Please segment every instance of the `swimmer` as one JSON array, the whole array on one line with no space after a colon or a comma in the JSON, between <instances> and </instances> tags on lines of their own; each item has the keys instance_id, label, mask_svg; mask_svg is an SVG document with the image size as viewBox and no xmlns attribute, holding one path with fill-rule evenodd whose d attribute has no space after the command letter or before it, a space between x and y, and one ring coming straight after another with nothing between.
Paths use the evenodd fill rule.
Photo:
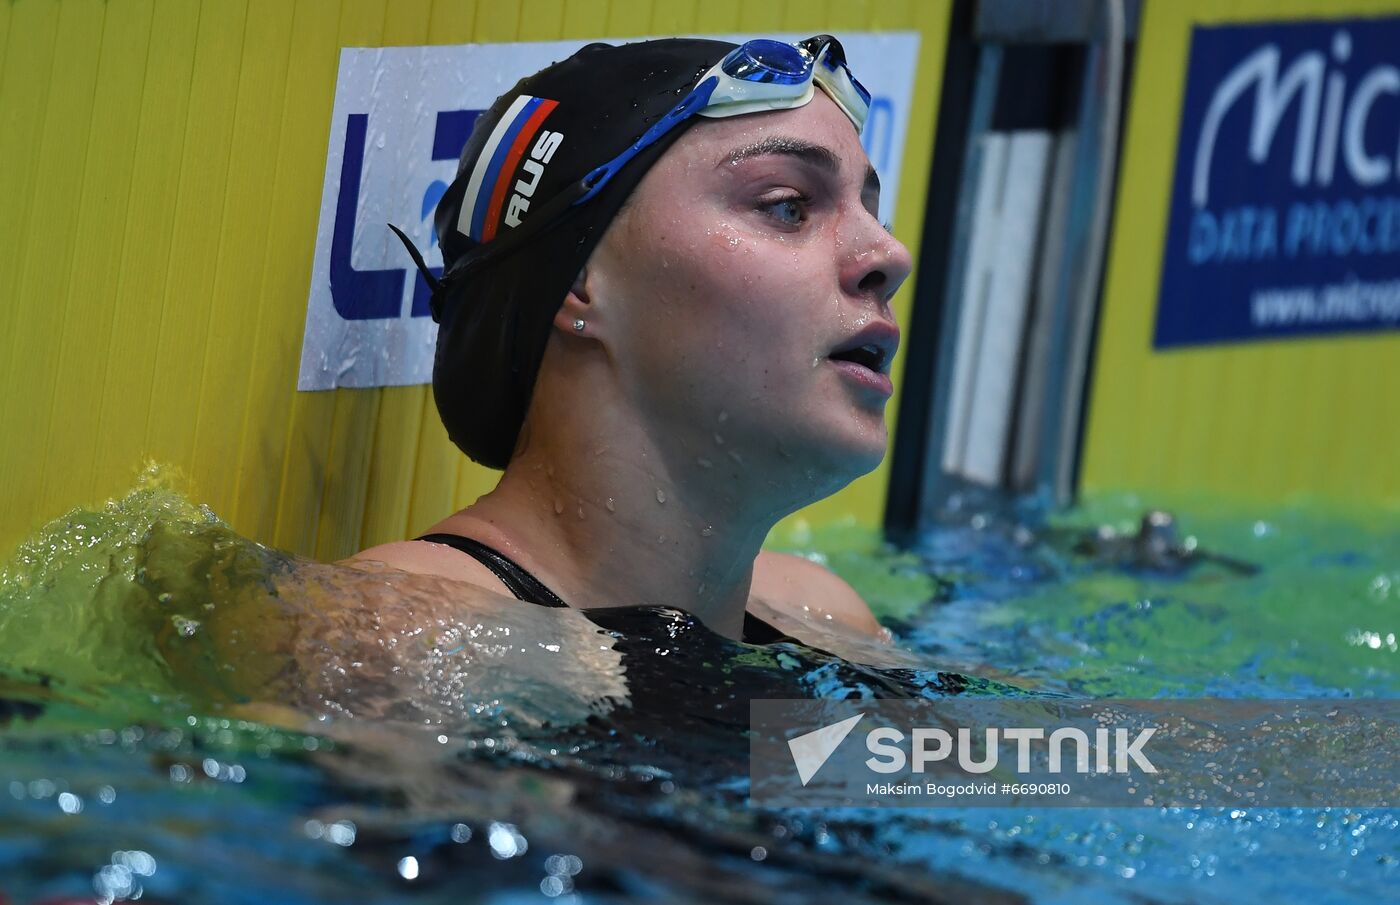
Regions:
<instances>
[{"instance_id":1,"label":"swimmer","mask_svg":"<svg viewBox=\"0 0 1400 905\"><path fill-rule=\"evenodd\" d=\"M839 41L822 35L797 44L668 39L614 46L594 44L518 83L479 118L435 219L446 268L438 281L410 249L434 291L431 309L440 326L432 387L448 436L474 461L504 471L495 489L414 539L372 547L346 561L453 579L529 602L584 610L643 605L682 609L725 638L761 643L786 638L822 645L834 635L889 640L864 600L838 576L804 558L760 550L774 523L875 468L886 454L890 364L899 340L889 302L912 268L910 253L878 220L879 181L859 141L870 98L848 70Z\"/></svg>"},{"instance_id":2,"label":"swimmer","mask_svg":"<svg viewBox=\"0 0 1400 905\"><path fill-rule=\"evenodd\" d=\"M1068 538L1072 553L1088 557L1100 565L1169 574L1180 574L1206 563L1213 563L1236 575L1247 576L1257 574L1260 570L1258 565L1226 555L1205 550L1196 545L1194 538L1183 541L1178 534L1175 518L1168 511L1150 510L1142 516L1137 534L1120 534L1107 524L1094 529L1071 531ZM1064 532L1051 532L1052 539Z\"/></svg>"}]
</instances>

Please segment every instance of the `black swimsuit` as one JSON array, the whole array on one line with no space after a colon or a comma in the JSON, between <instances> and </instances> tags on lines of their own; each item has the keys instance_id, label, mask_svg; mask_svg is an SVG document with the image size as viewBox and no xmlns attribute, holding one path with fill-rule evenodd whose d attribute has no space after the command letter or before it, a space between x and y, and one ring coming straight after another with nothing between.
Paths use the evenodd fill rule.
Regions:
<instances>
[{"instance_id":1,"label":"black swimsuit","mask_svg":"<svg viewBox=\"0 0 1400 905\"><path fill-rule=\"evenodd\" d=\"M415 540L447 545L476 559L493 572L517 598L526 602L549 607L567 607L566 603L520 565L493 548L474 539L455 534L438 533L421 536ZM751 613L745 612L742 641L751 644L769 644L780 641L797 641Z\"/></svg>"},{"instance_id":2,"label":"black swimsuit","mask_svg":"<svg viewBox=\"0 0 1400 905\"><path fill-rule=\"evenodd\" d=\"M792 700L822 696L878 698L940 697L961 692L968 682L962 675L899 668L883 669L852 663L788 635L749 613L744 616L743 645L774 645L750 650L708 629L690 613L664 605L581 608L582 616L612 638L627 685L626 705L566 727L546 727L555 742L561 732L586 743L587 757L620 767L644 763L679 776L711 775L715 782L738 775L748 768L750 703L754 699ZM518 599L546 607L565 607L566 603L513 560L479 541L453 534L429 534L417 539L450 546L478 560L500 578Z\"/></svg>"}]
</instances>

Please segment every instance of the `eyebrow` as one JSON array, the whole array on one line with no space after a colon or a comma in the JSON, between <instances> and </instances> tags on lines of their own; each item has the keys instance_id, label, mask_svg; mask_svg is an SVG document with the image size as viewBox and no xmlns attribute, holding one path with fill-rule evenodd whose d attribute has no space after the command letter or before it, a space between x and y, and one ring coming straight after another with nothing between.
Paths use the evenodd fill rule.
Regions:
<instances>
[{"instance_id":1,"label":"eyebrow","mask_svg":"<svg viewBox=\"0 0 1400 905\"><path fill-rule=\"evenodd\" d=\"M840 170L840 163L836 155L827 147L796 138L781 136L772 136L754 144L732 151L721 164L737 164L747 159L768 155L782 155L796 158L816 168L836 176ZM862 194L869 192L880 193L880 180L873 166L867 163L862 186Z\"/></svg>"}]
</instances>

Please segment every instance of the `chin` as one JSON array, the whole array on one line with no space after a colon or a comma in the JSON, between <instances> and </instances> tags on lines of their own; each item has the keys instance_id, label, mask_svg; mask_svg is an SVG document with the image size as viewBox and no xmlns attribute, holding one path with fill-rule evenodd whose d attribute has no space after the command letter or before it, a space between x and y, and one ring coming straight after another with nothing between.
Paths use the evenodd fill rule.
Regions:
<instances>
[{"instance_id":1,"label":"chin","mask_svg":"<svg viewBox=\"0 0 1400 905\"><path fill-rule=\"evenodd\" d=\"M876 469L884 459L888 446L888 431L881 416L877 424L857 425L849 423L833 427L813 438L808 447L808 455L802 457L809 474L822 485L824 496L836 492L854 480Z\"/></svg>"}]
</instances>

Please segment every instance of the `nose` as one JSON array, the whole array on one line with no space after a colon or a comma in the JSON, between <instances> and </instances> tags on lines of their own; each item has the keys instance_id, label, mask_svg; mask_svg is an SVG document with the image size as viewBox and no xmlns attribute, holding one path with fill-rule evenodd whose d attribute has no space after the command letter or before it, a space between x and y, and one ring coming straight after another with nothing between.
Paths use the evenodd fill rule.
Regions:
<instances>
[{"instance_id":1,"label":"nose","mask_svg":"<svg viewBox=\"0 0 1400 905\"><path fill-rule=\"evenodd\" d=\"M861 206L853 215L854 222L844 244L846 255L841 264L841 283L846 293L854 297L875 299L887 304L912 271L912 257L907 247L884 228L875 216Z\"/></svg>"}]
</instances>

